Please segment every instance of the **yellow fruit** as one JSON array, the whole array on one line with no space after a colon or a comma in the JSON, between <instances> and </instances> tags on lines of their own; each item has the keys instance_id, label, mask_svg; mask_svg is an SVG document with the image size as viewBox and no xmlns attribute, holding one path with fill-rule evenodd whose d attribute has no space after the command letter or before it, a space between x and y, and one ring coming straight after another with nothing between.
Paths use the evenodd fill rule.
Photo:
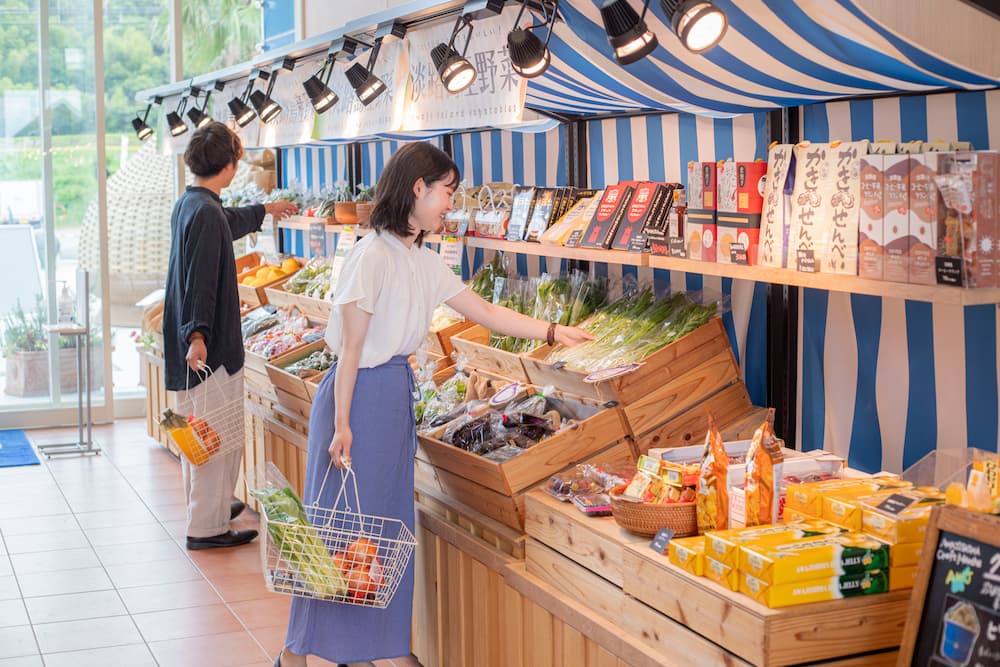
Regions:
<instances>
[{"instance_id":1,"label":"yellow fruit","mask_svg":"<svg viewBox=\"0 0 1000 667\"><path fill-rule=\"evenodd\" d=\"M241 284L245 285L249 285L254 279L254 275L248 275L241 280Z\"/></svg>"},{"instance_id":2,"label":"yellow fruit","mask_svg":"<svg viewBox=\"0 0 1000 667\"><path fill-rule=\"evenodd\" d=\"M283 261L281 265L281 269L285 274L289 274L294 272L299 269L299 264L294 258L288 258Z\"/></svg>"},{"instance_id":3,"label":"yellow fruit","mask_svg":"<svg viewBox=\"0 0 1000 667\"><path fill-rule=\"evenodd\" d=\"M947 504L963 507L966 505L966 490L963 484L956 482L951 482L946 488L945 495Z\"/></svg>"}]
</instances>

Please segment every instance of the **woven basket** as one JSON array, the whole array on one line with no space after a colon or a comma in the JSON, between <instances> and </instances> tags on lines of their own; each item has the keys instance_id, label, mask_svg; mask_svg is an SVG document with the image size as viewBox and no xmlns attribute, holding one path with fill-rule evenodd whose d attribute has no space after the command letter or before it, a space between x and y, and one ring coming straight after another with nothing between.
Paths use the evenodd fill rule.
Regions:
<instances>
[{"instance_id":1,"label":"woven basket","mask_svg":"<svg viewBox=\"0 0 1000 667\"><path fill-rule=\"evenodd\" d=\"M697 526L696 503L637 503L623 499L617 494L609 494L614 519L626 531L641 536L654 537L661 528L669 528L674 531L674 537L694 536L698 533Z\"/></svg>"}]
</instances>

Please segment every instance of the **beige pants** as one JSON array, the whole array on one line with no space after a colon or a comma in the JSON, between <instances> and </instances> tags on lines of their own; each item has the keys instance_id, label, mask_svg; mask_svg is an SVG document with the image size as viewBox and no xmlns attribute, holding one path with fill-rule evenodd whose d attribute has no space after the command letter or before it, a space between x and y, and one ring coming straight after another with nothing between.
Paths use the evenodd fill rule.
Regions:
<instances>
[{"instance_id":1,"label":"beige pants","mask_svg":"<svg viewBox=\"0 0 1000 667\"><path fill-rule=\"evenodd\" d=\"M226 533L229 529L231 504L242 461L245 438L242 427L243 419L242 410L244 395L242 369L231 376L223 365L204 382L190 390L176 392L178 413L182 415L203 415L224 409L233 416L229 421L231 425L220 434L221 442L220 453L199 466L192 465L185 458L181 458L187 516L187 536L197 538L209 537ZM239 411L238 421L234 412Z\"/></svg>"}]
</instances>

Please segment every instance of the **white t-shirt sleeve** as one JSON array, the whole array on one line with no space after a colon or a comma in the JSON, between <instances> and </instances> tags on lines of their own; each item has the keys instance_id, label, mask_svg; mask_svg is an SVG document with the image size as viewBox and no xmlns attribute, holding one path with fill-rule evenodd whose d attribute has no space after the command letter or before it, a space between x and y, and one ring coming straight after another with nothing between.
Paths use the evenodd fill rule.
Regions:
<instances>
[{"instance_id":1,"label":"white t-shirt sleeve","mask_svg":"<svg viewBox=\"0 0 1000 667\"><path fill-rule=\"evenodd\" d=\"M370 314L375 314L375 305L380 295L386 273L390 268L388 264L388 257L369 246L346 263L336 285L333 301L334 307L355 302L360 309Z\"/></svg>"},{"instance_id":2,"label":"white t-shirt sleeve","mask_svg":"<svg viewBox=\"0 0 1000 667\"><path fill-rule=\"evenodd\" d=\"M433 307L445 302L460 293L466 286L462 281L443 260L440 255L426 248L429 272L432 276L433 294Z\"/></svg>"}]
</instances>

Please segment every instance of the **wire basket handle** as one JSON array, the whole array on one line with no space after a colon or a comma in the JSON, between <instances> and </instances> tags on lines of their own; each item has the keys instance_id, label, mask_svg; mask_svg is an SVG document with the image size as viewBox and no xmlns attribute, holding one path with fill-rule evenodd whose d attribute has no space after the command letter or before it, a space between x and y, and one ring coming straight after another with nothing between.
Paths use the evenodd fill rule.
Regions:
<instances>
[{"instance_id":1,"label":"wire basket handle","mask_svg":"<svg viewBox=\"0 0 1000 667\"><path fill-rule=\"evenodd\" d=\"M198 368L195 372L202 384L206 383L213 373L212 369L206 364L199 360L198 363ZM197 416L198 414L205 414L208 410L209 392L205 391L203 404L205 408L199 413L197 411L196 401L193 399L191 400L192 410L192 416ZM191 370L189 366L186 368L185 381L185 394L190 390L190 378Z\"/></svg>"},{"instance_id":2,"label":"wire basket handle","mask_svg":"<svg viewBox=\"0 0 1000 667\"><path fill-rule=\"evenodd\" d=\"M336 509L339 505L342 497L344 500L344 506L346 511L361 514L360 501L360 497L358 491L356 474L351 466L349 461L345 461L345 468L341 470L342 483L335 499L332 505L331 509ZM318 506L324 488L333 466L332 457L316 495L313 505ZM352 510L350 496L348 489L347 482L349 478L351 479L354 493L354 507Z\"/></svg>"}]
</instances>

